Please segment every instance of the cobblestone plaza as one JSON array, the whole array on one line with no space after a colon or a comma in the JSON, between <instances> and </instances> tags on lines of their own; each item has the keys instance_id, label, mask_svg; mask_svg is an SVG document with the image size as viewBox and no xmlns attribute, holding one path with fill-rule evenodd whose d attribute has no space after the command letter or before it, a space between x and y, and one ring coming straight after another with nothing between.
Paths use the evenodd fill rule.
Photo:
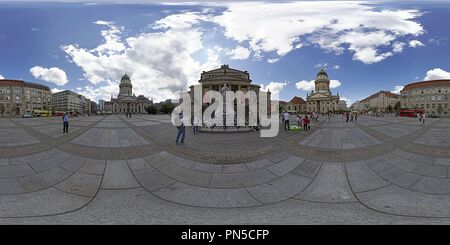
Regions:
<instances>
[{"instance_id":1,"label":"cobblestone plaza","mask_svg":"<svg viewBox=\"0 0 450 245\"><path fill-rule=\"evenodd\" d=\"M0 224L270 224L418 224L450 223L450 118L428 119L423 126L417 119L393 117L360 117L357 122L345 122L341 116L335 116L328 121L323 119L306 132L281 132L275 138L260 138L258 132L234 133L201 133L195 136L187 130L186 145L175 145L176 128L171 124L168 116L136 116L129 118L120 115L71 118L69 134L62 134L61 118L0 118Z\"/></svg>"}]
</instances>

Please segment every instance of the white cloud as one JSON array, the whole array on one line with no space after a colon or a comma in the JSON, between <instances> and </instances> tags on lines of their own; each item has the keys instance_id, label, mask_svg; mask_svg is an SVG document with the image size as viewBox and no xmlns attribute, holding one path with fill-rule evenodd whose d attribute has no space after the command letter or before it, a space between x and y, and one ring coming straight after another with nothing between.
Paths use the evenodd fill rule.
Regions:
<instances>
[{"instance_id":1,"label":"white cloud","mask_svg":"<svg viewBox=\"0 0 450 245\"><path fill-rule=\"evenodd\" d=\"M314 80L309 81L303 80L296 83L296 85L297 89L305 91L310 91L314 90L315 86Z\"/></svg>"},{"instance_id":2,"label":"white cloud","mask_svg":"<svg viewBox=\"0 0 450 245\"><path fill-rule=\"evenodd\" d=\"M404 86L398 85L396 86L395 87L393 91L390 92L397 94L400 94L400 91L403 90Z\"/></svg>"},{"instance_id":3,"label":"white cloud","mask_svg":"<svg viewBox=\"0 0 450 245\"><path fill-rule=\"evenodd\" d=\"M399 42L393 42L395 43L391 46L393 47L393 52L396 53L401 53L403 50L406 44L407 43Z\"/></svg>"},{"instance_id":4,"label":"white cloud","mask_svg":"<svg viewBox=\"0 0 450 245\"><path fill-rule=\"evenodd\" d=\"M268 57L267 62L271 64L275 63L279 61L279 58L269 58Z\"/></svg>"},{"instance_id":5,"label":"white cloud","mask_svg":"<svg viewBox=\"0 0 450 245\"><path fill-rule=\"evenodd\" d=\"M324 49L339 54L347 50L354 53L353 59L369 64L378 62L394 54L390 52L381 52L381 47L391 45L392 41L405 36L418 36L424 32L422 25L413 20L423 14L416 10L379 10L375 6L367 5L361 2L341 2L334 4L324 1L300 2L249 2L229 3L226 11L221 15L213 17L212 20L224 28L226 37L241 43L247 42L256 57L262 56L264 52L275 52L280 58L293 50L313 43ZM272 33L276 29L276 36Z\"/></svg>"},{"instance_id":6,"label":"white cloud","mask_svg":"<svg viewBox=\"0 0 450 245\"><path fill-rule=\"evenodd\" d=\"M352 101L346 97L340 97L340 100L342 100L346 102L347 108L350 104L351 106L351 103Z\"/></svg>"},{"instance_id":7,"label":"white cloud","mask_svg":"<svg viewBox=\"0 0 450 245\"><path fill-rule=\"evenodd\" d=\"M114 22L110 21L105 21L99 20L93 23L95 24L108 27L107 29L101 31L101 34L105 40L105 43L102 44L92 51L94 52L94 51L101 54L113 55L121 52L125 50L126 49L125 45L121 42L121 38L120 35L123 31L123 27L119 27L114 24Z\"/></svg>"},{"instance_id":8,"label":"white cloud","mask_svg":"<svg viewBox=\"0 0 450 245\"><path fill-rule=\"evenodd\" d=\"M314 66L316 69L321 68L326 68L328 65L328 63L317 63L319 64L315 64Z\"/></svg>"},{"instance_id":9,"label":"white cloud","mask_svg":"<svg viewBox=\"0 0 450 245\"><path fill-rule=\"evenodd\" d=\"M333 69L338 70L336 69L340 69L340 65L335 65L334 64Z\"/></svg>"},{"instance_id":10,"label":"white cloud","mask_svg":"<svg viewBox=\"0 0 450 245\"><path fill-rule=\"evenodd\" d=\"M52 88L51 91L53 93L57 93L63 91L65 91L57 88Z\"/></svg>"},{"instance_id":11,"label":"white cloud","mask_svg":"<svg viewBox=\"0 0 450 245\"><path fill-rule=\"evenodd\" d=\"M248 49L241 46L239 46L234 49L230 50L227 50L226 54L230 56L230 59L235 60L244 60L250 57L251 51Z\"/></svg>"},{"instance_id":12,"label":"white cloud","mask_svg":"<svg viewBox=\"0 0 450 245\"><path fill-rule=\"evenodd\" d=\"M38 27L33 27L30 29L34 32L36 32L40 30Z\"/></svg>"},{"instance_id":13,"label":"white cloud","mask_svg":"<svg viewBox=\"0 0 450 245\"><path fill-rule=\"evenodd\" d=\"M108 29L102 32L105 42L96 48L90 49L82 48L75 44L62 45L62 50L68 55L69 59L83 70L84 76L92 85L84 87L81 93L90 98L101 99L109 99L111 95L117 95L119 89L118 84L124 73L128 73L133 83L133 92L137 95L141 94L159 101L177 97L180 90L186 91L189 85L197 83L202 70L208 70L219 66L219 50L215 48L204 48L202 41L203 31L198 25L204 17L191 13L171 15L156 22L154 28L157 32L144 33L122 40L120 36L124 27L116 27L112 22L100 21L95 23L103 25ZM206 59L203 63L193 58L193 53L205 52Z\"/></svg>"},{"instance_id":14,"label":"white cloud","mask_svg":"<svg viewBox=\"0 0 450 245\"><path fill-rule=\"evenodd\" d=\"M448 72L440 68L437 68L427 71L426 75L424 79L425 80L435 80L446 79L450 79L450 72Z\"/></svg>"},{"instance_id":15,"label":"white cloud","mask_svg":"<svg viewBox=\"0 0 450 245\"><path fill-rule=\"evenodd\" d=\"M413 47L414 48L423 46L425 45L421 42L417 40L411 40L409 43L409 47Z\"/></svg>"},{"instance_id":16,"label":"white cloud","mask_svg":"<svg viewBox=\"0 0 450 245\"><path fill-rule=\"evenodd\" d=\"M315 89L315 80L309 80L311 81L303 80L296 83L296 85L297 89L309 92ZM341 82L338 80L330 80L330 89L333 89L341 86Z\"/></svg>"},{"instance_id":17,"label":"white cloud","mask_svg":"<svg viewBox=\"0 0 450 245\"><path fill-rule=\"evenodd\" d=\"M34 78L44 81L50 82L55 84L59 86L61 86L67 83L68 81L66 74L63 70L57 67L47 68L46 68L39 66L35 66L30 69L30 73L32 74Z\"/></svg>"},{"instance_id":18,"label":"white cloud","mask_svg":"<svg viewBox=\"0 0 450 245\"><path fill-rule=\"evenodd\" d=\"M6 79L1 75L0 75L0 79Z\"/></svg>"},{"instance_id":19,"label":"white cloud","mask_svg":"<svg viewBox=\"0 0 450 245\"><path fill-rule=\"evenodd\" d=\"M269 84L265 85L261 85L261 90L267 92L268 90L271 92L271 96L274 100L275 99L279 98L279 95L281 91L285 88L288 83L289 82L270 82Z\"/></svg>"}]
</instances>

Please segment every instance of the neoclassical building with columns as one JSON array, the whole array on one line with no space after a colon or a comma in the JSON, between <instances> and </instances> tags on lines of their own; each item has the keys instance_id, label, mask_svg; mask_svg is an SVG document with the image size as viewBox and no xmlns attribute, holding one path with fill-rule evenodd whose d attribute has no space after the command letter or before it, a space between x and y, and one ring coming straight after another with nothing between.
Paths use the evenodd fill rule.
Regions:
<instances>
[{"instance_id":1,"label":"neoclassical building with columns","mask_svg":"<svg viewBox=\"0 0 450 245\"><path fill-rule=\"evenodd\" d=\"M132 92L133 86L130 78L126 73L121 79L119 87L119 94L116 99L111 96L111 102L105 102L105 110L114 114L134 113L141 114L147 113L146 110L147 107L153 104L153 101L147 98L142 95L136 97Z\"/></svg>"},{"instance_id":2,"label":"neoclassical building with columns","mask_svg":"<svg viewBox=\"0 0 450 245\"><path fill-rule=\"evenodd\" d=\"M317 74L315 82L315 90L310 92L307 96L307 111L310 112L324 113L333 112L339 110L339 94L335 95L332 94L330 88L330 81L326 72L322 68Z\"/></svg>"}]
</instances>

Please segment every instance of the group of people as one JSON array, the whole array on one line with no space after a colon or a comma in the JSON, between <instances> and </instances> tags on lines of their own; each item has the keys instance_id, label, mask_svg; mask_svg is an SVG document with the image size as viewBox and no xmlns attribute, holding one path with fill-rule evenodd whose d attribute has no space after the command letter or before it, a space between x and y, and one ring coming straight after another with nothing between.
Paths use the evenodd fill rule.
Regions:
<instances>
[{"instance_id":1,"label":"group of people","mask_svg":"<svg viewBox=\"0 0 450 245\"><path fill-rule=\"evenodd\" d=\"M356 122L358 117L358 113L356 112L346 112L342 115L345 117L346 122L353 121L355 121Z\"/></svg>"},{"instance_id":2,"label":"group of people","mask_svg":"<svg viewBox=\"0 0 450 245\"><path fill-rule=\"evenodd\" d=\"M420 123L421 121L422 125L425 125L425 120L427 116L427 113L417 113L417 117L418 117Z\"/></svg>"},{"instance_id":3,"label":"group of people","mask_svg":"<svg viewBox=\"0 0 450 245\"><path fill-rule=\"evenodd\" d=\"M302 117L301 115L297 115L296 118L297 127L305 131L309 130L310 128L311 119L313 119L314 122L318 122L318 115L315 116L314 114L310 113ZM290 124L290 113L286 111L285 110L282 114L281 112L281 121L283 122L284 126L284 130L287 131L291 129Z\"/></svg>"}]
</instances>

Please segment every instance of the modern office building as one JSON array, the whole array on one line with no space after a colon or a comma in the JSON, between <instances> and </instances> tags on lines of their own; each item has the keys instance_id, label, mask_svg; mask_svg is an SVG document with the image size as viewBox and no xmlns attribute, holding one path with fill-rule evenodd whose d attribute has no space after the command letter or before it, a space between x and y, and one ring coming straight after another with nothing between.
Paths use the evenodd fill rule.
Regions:
<instances>
[{"instance_id":1,"label":"modern office building","mask_svg":"<svg viewBox=\"0 0 450 245\"><path fill-rule=\"evenodd\" d=\"M443 117L450 117L449 99L450 95L450 80L434 80L430 81L427 81L411 83L406 85L401 92L401 104L403 108L410 108L408 109L419 108L424 109L425 112L431 115L433 114L442 116Z\"/></svg>"},{"instance_id":2,"label":"modern office building","mask_svg":"<svg viewBox=\"0 0 450 245\"><path fill-rule=\"evenodd\" d=\"M51 91L49 87L34 83L18 80L0 79L0 116L5 116L20 117L26 114L31 114L34 110L51 111Z\"/></svg>"},{"instance_id":3,"label":"modern office building","mask_svg":"<svg viewBox=\"0 0 450 245\"><path fill-rule=\"evenodd\" d=\"M98 103L98 110L101 112L105 111L105 103L106 101L102 99L100 99Z\"/></svg>"},{"instance_id":4,"label":"modern office building","mask_svg":"<svg viewBox=\"0 0 450 245\"><path fill-rule=\"evenodd\" d=\"M85 97L74 92L69 90L64 90L66 91L63 91L52 94L52 100L51 100L54 112L71 112L73 113L82 114L84 109L82 105L81 99Z\"/></svg>"}]
</instances>

